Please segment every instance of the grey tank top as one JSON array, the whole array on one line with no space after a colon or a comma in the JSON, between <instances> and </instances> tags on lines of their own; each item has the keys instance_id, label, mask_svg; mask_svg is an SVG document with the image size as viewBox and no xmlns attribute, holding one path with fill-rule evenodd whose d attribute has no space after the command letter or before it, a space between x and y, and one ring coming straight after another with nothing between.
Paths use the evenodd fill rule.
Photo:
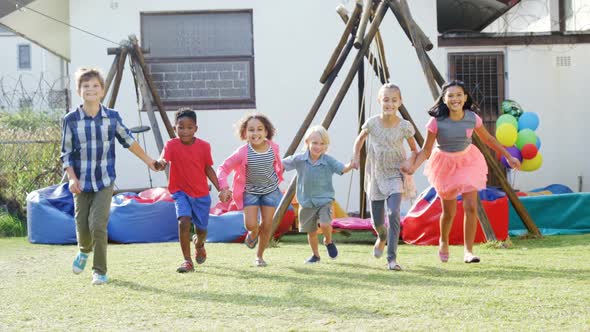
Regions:
<instances>
[{"instance_id":1,"label":"grey tank top","mask_svg":"<svg viewBox=\"0 0 590 332\"><path fill-rule=\"evenodd\" d=\"M474 112L466 110L463 119L456 121L451 120L449 117L441 118L436 118L437 124L437 143L440 150L447 152L457 152L465 150L472 142L471 136L476 125L476 115Z\"/></svg>"}]
</instances>

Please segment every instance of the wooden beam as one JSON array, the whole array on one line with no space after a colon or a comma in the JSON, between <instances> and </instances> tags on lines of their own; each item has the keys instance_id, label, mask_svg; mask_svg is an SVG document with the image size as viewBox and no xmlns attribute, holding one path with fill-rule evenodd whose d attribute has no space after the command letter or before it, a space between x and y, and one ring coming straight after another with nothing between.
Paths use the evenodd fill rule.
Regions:
<instances>
[{"instance_id":1,"label":"wooden beam","mask_svg":"<svg viewBox=\"0 0 590 332\"><path fill-rule=\"evenodd\" d=\"M365 33L366 27L370 17L372 9L372 0L364 0L361 19L360 20L354 44L354 48L360 49L363 41L365 40Z\"/></svg>"},{"instance_id":2,"label":"wooden beam","mask_svg":"<svg viewBox=\"0 0 590 332\"><path fill-rule=\"evenodd\" d=\"M111 66L105 80L105 85L104 90L105 94L101 99L101 103L103 102L106 97L106 93L108 93L118 67L119 57L120 59L120 54L117 54L115 57Z\"/></svg>"},{"instance_id":3,"label":"wooden beam","mask_svg":"<svg viewBox=\"0 0 590 332\"><path fill-rule=\"evenodd\" d=\"M520 45L524 46L533 45L547 45L570 44L590 44L590 34L586 33L564 33L554 32L549 34L530 33L524 34L507 35L491 34L483 34L483 33L471 35L457 34L452 35L448 34L442 35L438 37L438 47L467 46L503 46Z\"/></svg>"},{"instance_id":4,"label":"wooden beam","mask_svg":"<svg viewBox=\"0 0 590 332\"><path fill-rule=\"evenodd\" d=\"M145 60L141 49L139 46L137 38L133 34L129 37L132 46L134 50L134 54L136 58L139 65L139 69L143 72L143 75L148 86L148 88L157 107L163 122L170 138L176 137L174 130L166 113L165 108L160 98L154 83L145 63Z\"/></svg>"},{"instance_id":5,"label":"wooden beam","mask_svg":"<svg viewBox=\"0 0 590 332\"><path fill-rule=\"evenodd\" d=\"M358 70L357 74L358 90L358 124L357 133L361 133L363 123L365 123L366 105L365 95L364 62L362 58ZM359 163L359 212L362 219L366 218L366 194L364 190L365 184L366 147L366 141L361 147Z\"/></svg>"},{"instance_id":6,"label":"wooden beam","mask_svg":"<svg viewBox=\"0 0 590 332\"><path fill-rule=\"evenodd\" d=\"M126 59L129 51L125 48L123 48L121 54L118 59L116 73L108 105L109 108L115 108L116 101L121 83Z\"/></svg>"},{"instance_id":7,"label":"wooden beam","mask_svg":"<svg viewBox=\"0 0 590 332\"><path fill-rule=\"evenodd\" d=\"M414 26L418 27L416 29L417 36L420 40L426 51L430 51L433 47L433 43L429 39L423 31L416 23L412 21ZM391 11L393 12L398 22L403 21L401 10L398 3L396 1L392 1L390 4ZM413 40L410 35L409 28L408 30L409 25L405 24L401 24L402 29L410 41L413 43Z\"/></svg>"},{"instance_id":8,"label":"wooden beam","mask_svg":"<svg viewBox=\"0 0 590 332\"><path fill-rule=\"evenodd\" d=\"M329 74L333 69L335 64L356 24L361 13L362 7L358 2L355 7L351 17L346 24L342 35L327 64L320 78L320 83L325 83ZM344 8L342 7L337 8L337 12L339 12Z\"/></svg>"}]
</instances>

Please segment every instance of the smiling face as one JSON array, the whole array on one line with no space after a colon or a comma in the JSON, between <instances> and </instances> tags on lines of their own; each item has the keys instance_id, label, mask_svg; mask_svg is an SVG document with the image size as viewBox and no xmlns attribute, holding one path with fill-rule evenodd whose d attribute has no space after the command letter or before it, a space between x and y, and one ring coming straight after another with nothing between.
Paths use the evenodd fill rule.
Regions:
<instances>
[{"instance_id":1,"label":"smiling face","mask_svg":"<svg viewBox=\"0 0 590 332\"><path fill-rule=\"evenodd\" d=\"M378 99L380 104L382 108L382 114L387 116L394 115L402 104L402 99L399 90L395 89L386 88L381 91Z\"/></svg>"},{"instance_id":2,"label":"smiling face","mask_svg":"<svg viewBox=\"0 0 590 332\"><path fill-rule=\"evenodd\" d=\"M317 132L312 132L306 141L307 146L311 157L314 161L321 157L321 155L325 153L327 149L327 145L321 135Z\"/></svg>"},{"instance_id":3,"label":"smiling face","mask_svg":"<svg viewBox=\"0 0 590 332\"><path fill-rule=\"evenodd\" d=\"M78 89L78 93L85 103L99 103L104 96L104 88L99 79L95 77L91 77L90 79L80 82L80 85Z\"/></svg>"},{"instance_id":4,"label":"smiling face","mask_svg":"<svg viewBox=\"0 0 590 332\"><path fill-rule=\"evenodd\" d=\"M175 126L175 130L177 135L183 144L189 145L194 142L194 136L198 128L196 122L191 118L187 116L184 116L177 119Z\"/></svg>"},{"instance_id":5,"label":"smiling face","mask_svg":"<svg viewBox=\"0 0 590 332\"><path fill-rule=\"evenodd\" d=\"M446 89L444 96L443 101L450 111L451 112L463 112L463 108L467 100L467 96L463 88L459 86L451 86Z\"/></svg>"},{"instance_id":6,"label":"smiling face","mask_svg":"<svg viewBox=\"0 0 590 332\"><path fill-rule=\"evenodd\" d=\"M266 128L263 123L263 122L256 118L251 118L246 125L246 131L245 136L250 145L254 147L261 146L266 142L268 132L267 132Z\"/></svg>"}]
</instances>

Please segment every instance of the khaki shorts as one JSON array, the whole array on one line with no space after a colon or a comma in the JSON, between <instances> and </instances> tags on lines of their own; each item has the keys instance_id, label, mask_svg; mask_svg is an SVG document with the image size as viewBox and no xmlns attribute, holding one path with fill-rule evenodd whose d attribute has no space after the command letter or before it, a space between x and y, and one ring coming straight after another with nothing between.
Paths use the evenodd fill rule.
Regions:
<instances>
[{"instance_id":1,"label":"khaki shorts","mask_svg":"<svg viewBox=\"0 0 590 332\"><path fill-rule=\"evenodd\" d=\"M298 216L299 218L299 231L307 233L317 231L318 227L318 222L322 224L331 223L332 219L332 202L319 207L308 208L300 207Z\"/></svg>"}]
</instances>

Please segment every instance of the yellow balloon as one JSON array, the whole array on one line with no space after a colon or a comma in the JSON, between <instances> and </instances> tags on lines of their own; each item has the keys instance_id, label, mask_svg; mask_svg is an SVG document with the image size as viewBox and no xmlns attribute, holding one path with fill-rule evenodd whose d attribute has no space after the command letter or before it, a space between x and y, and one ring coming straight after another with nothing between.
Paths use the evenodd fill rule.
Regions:
<instances>
[{"instance_id":1,"label":"yellow balloon","mask_svg":"<svg viewBox=\"0 0 590 332\"><path fill-rule=\"evenodd\" d=\"M516 142L518 135L517 129L509 123L505 123L500 125L500 126L496 128L496 137L499 142L504 146L508 147L513 146Z\"/></svg>"},{"instance_id":2,"label":"yellow balloon","mask_svg":"<svg viewBox=\"0 0 590 332\"><path fill-rule=\"evenodd\" d=\"M527 171L529 172L534 171L540 168L542 164L543 160L542 156L540 152L538 152L536 156L534 158L530 159L523 159L522 163L521 164L521 170L523 171Z\"/></svg>"}]
</instances>

